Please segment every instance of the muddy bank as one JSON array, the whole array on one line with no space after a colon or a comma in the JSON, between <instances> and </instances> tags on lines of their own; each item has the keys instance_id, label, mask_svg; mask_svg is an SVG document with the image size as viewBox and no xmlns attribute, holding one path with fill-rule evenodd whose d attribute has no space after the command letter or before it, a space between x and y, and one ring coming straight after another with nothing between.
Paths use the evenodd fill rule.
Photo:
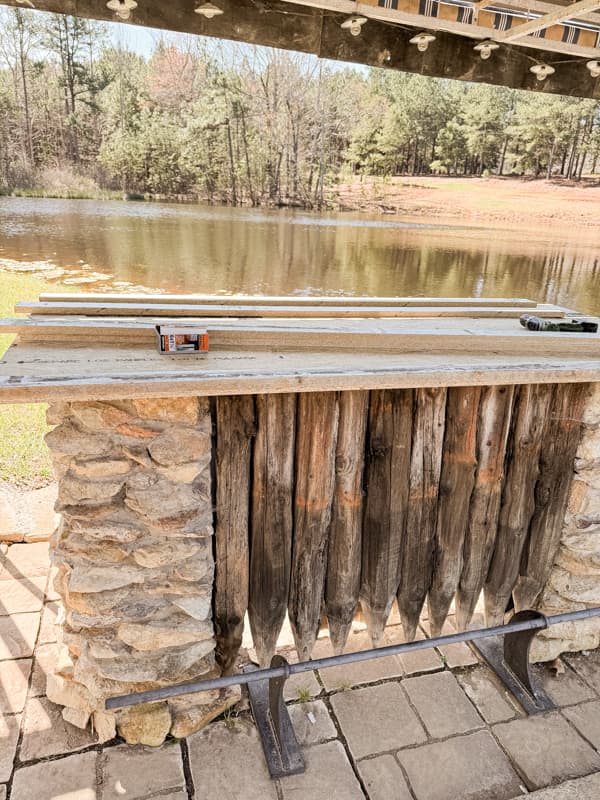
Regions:
<instances>
[{"instance_id":1,"label":"muddy bank","mask_svg":"<svg viewBox=\"0 0 600 800\"><path fill-rule=\"evenodd\" d=\"M578 183L556 180L535 180L503 178L481 178L403 177L388 179L366 177L339 184L329 192L329 203L340 210L372 212L418 219L441 219L468 224L498 224L531 227L540 225L597 226L600 203L600 180L589 180Z\"/></svg>"}]
</instances>

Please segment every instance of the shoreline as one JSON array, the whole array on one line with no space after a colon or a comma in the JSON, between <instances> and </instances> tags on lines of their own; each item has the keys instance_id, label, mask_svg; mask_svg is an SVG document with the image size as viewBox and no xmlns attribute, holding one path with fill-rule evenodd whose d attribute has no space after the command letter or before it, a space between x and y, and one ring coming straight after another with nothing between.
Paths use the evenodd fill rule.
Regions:
<instances>
[{"instance_id":1,"label":"shoreline","mask_svg":"<svg viewBox=\"0 0 600 800\"><path fill-rule=\"evenodd\" d=\"M521 227L532 228L556 224L587 228L598 225L598 209L600 205L600 178L585 178L578 182L555 179L509 178L489 177L475 178L424 176L418 177L402 176L390 178L358 176L330 185L326 190L324 207L320 210L290 202L258 205L257 209L300 211L317 215L331 213L365 213L395 220L420 222L434 219L439 223L447 222L452 225ZM0 196L5 199L92 200L99 202L165 203L186 206L192 205L247 209L252 208L250 204L209 203L195 195L125 196L121 193L98 190L97 194L63 194L42 190L15 190Z\"/></svg>"}]
</instances>

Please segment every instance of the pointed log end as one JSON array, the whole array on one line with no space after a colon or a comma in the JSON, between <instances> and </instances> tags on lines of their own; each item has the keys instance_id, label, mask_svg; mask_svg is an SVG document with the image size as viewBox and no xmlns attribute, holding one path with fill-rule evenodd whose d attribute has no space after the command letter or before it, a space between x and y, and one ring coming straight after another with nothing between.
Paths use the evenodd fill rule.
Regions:
<instances>
[{"instance_id":1,"label":"pointed log end","mask_svg":"<svg viewBox=\"0 0 600 800\"><path fill-rule=\"evenodd\" d=\"M329 620L329 635L333 651L335 655L340 655L343 653L351 628L351 623L344 623L334 620Z\"/></svg>"},{"instance_id":2,"label":"pointed log end","mask_svg":"<svg viewBox=\"0 0 600 800\"><path fill-rule=\"evenodd\" d=\"M478 598L463 595L459 592L456 597L456 610L455 615L456 627L459 632L463 632L466 631L473 617Z\"/></svg>"},{"instance_id":3,"label":"pointed log end","mask_svg":"<svg viewBox=\"0 0 600 800\"><path fill-rule=\"evenodd\" d=\"M402 625L405 639L407 643L415 640L417 628L417 621L408 620L403 617L402 620Z\"/></svg>"},{"instance_id":4,"label":"pointed log end","mask_svg":"<svg viewBox=\"0 0 600 800\"><path fill-rule=\"evenodd\" d=\"M374 648L381 646L388 614L375 611L363 601L361 601L361 606L369 634Z\"/></svg>"},{"instance_id":5,"label":"pointed log end","mask_svg":"<svg viewBox=\"0 0 600 800\"><path fill-rule=\"evenodd\" d=\"M429 623L430 630L430 634L431 638L435 638L441 636L443 631L443 627L446 617L444 617L440 620L439 618L435 620L430 618Z\"/></svg>"},{"instance_id":6,"label":"pointed log end","mask_svg":"<svg viewBox=\"0 0 600 800\"><path fill-rule=\"evenodd\" d=\"M316 635L312 636L302 635L304 636L297 635L296 631L293 629L294 641L299 661L303 662L310 660L313 649L316 642Z\"/></svg>"},{"instance_id":7,"label":"pointed log end","mask_svg":"<svg viewBox=\"0 0 600 800\"><path fill-rule=\"evenodd\" d=\"M272 635L270 636L253 636L257 659L260 668L267 668L270 666L271 660L276 651L277 637Z\"/></svg>"}]
</instances>

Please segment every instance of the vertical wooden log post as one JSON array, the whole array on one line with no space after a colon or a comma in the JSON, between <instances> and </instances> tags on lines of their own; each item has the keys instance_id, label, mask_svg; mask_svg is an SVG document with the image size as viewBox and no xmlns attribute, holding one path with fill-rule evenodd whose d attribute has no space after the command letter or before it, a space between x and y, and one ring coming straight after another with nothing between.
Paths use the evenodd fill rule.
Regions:
<instances>
[{"instance_id":1,"label":"vertical wooden log post","mask_svg":"<svg viewBox=\"0 0 600 800\"><path fill-rule=\"evenodd\" d=\"M293 522L292 500L293 496L296 394L271 394L256 396L256 418L257 424L253 463L252 508L251 514L249 620L258 659L261 667L269 666L286 613L289 594Z\"/></svg>"},{"instance_id":2,"label":"vertical wooden log post","mask_svg":"<svg viewBox=\"0 0 600 800\"><path fill-rule=\"evenodd\" d=\"M463 566L456 598L456 620L459 631L465 630L470 622L487 576L497 533L507 443L514 397L514 386L491 386L483 388L478 417L477 444L477 464L463 551Z\"/></svg>"},{"instance_id":3,"label":"vertical wooden log post","mask_svg":"<svg viewBox=\"0 0 600 800\"><path fill-rule=\"evenodd\" d=\"M380 390L371 392L367 451L365 511L363 533L360 602L374 646L379 646L398 586L400 578L402 544L405 528L409 489L413 406L413 390Z\"/></svg>"},{"instance_id":4,"label":"vertical wooden log post","mask_svg":"<svg viewBox=\"0 0 600 800\"><path fill-rule=\"evenodd\" d=\"M431 636L440 635L452 601L459 583L463 564L463 546L469 519L469 507L474 483L476 460L476 434L480 392L479 387L458 387L448 389L446 416L435 541L434 573L428 600Z\"/></svg>"},{"instance_id":5,"label":"vertical wooden log post","mask_svg":"<svg viewBox=\"0 0 600 800\"><path fill-rule=\"evenodd\" d=\"M294 527L291 582L288 612L298 654L301 660L307 660L310 656L317 637L325 585L328 537L333 499L337 432L338 426L338 394L333 392L323 393L304 393L299 395L297 420L296 475L294 506Z\"/></svg>"},{"instance_id":6,"label":"vertical wooden log post","mask_svg":"<svg viewBox=\"0 0 600 800\"><path fill-rule=\"evenodd\" d=\"M216 521L215 534L216 546L215 605L216 659L225 674L231 673L241 644L245 617L248 605L249 567L249 529L251 446L255 432L254 399L250 396L218 397L216 403L217 440L216 445Z\"/></svg>"},{"instance_id":7,"label":"vertical wooden log post","mask_svg":"<svg viewBox=\"0 0 600 800\"><path fill-rule=\"evenodd\" d=\"M501 624L517 578L523 549L535 507L535 488L539 472L539 462L544 430L552 393L552 386L540 385L526 385L519 387L510 437L508 465L503 489L497 536L487 579L484 588L486 625L491 626Z\"/></svg>"},{"instance_id":8,"label":"vertical wooden log post","mask_svg":"<svg viewBox=\"0 0 600 800\"><path fill-rule=\"evenodd\" d=\"M343 651L357 606L359 597L362 556L361 550L362 544L363 480L365 441L369 394L365 391L340 392L339 401L339 417L335 467L335 482L329 543L325 598L325 604L333 650L337 655Z\"/></svg>"},{"instance_id":9,"label":"vertical wooden log post","mask_svg":"<svg viewBox=\"0 0 600 800\"><path fill-rule=\"evenodd\" d=\"M535 490L535 510L531 522L528 540L524 549L520 573L513 593L514 603L516 611L534 607L549 577L560 541L572 477L572 467L581 436L583 411L590 384L557 384L554 389L541 449L539 477Z\"/></svg>"},{"instance_id":10,"label":"vertical wooden log post","mask_svg":"<svg viewBox=\"0 0 600 800\"><path fill-rule=\"evenodd\" d=\"M420 614L431 585L433 567L434 547L445 418L446 389L442 388L418 389L415 394L415 402L408 510L401 567L401 579L397 596L405 636L408 642L414 639Z\"/></svg>"}]
</instances>

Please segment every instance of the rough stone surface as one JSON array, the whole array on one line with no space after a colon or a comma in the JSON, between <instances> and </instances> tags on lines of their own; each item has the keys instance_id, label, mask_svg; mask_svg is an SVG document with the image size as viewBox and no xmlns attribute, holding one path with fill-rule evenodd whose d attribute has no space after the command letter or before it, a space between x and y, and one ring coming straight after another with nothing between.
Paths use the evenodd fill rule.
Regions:
<instances>
[{"instance_id":1,"label":"rough stone surface","mask_svg":"<svg viewBox=\"0 0 600 800\"><path fill-rule=\"evenodd\" d=\"M96 786L96 752L89 752L54 761L45 762L18 769L14 777L11 796L13 800L89 800L96 800L99 796Z\"/></svg>"},{"instance_id":2,"label":"rough stone surface","mask_svg":"<svg viewBox=\"0 0 600 800\"><path fill-rule=\"evenodd\" d=\"M481 666L473 670L457 674L457 678L464 691L478 710L483 719L489 724L507 720L513 718L517 713L515 708L510 702L508 692L497 684L491 671L485 667Z\"/></svg>"},{"instance_id":3,"label":"rough stone surface","mask_svg":"<svg viewBox=\"0 0 600 800\"><path fill-rule=\"evenodd\" d=\"M540 610L549 615L600 605L600 382L591 385L584 413L582 436L574 462L574 475L562 532L561 543L552 571L539 603ZM532 646L531 657L533 661L550 661L567 651L579 651L597 648L600 644L600 617L553 626L538 634Z\"/></svg>"},{"instance_id":4,"label":"rough stone surface","mask_svg":"<svg viewBox=\"0 0 600 800\"><path fill-rule=\"evenodd\" d=\"M370 800L412 800L412 796L398 762L392 755L383 755L378 757L361 761L358 764L359 773L367 791Z\"/></svg>"},{"instance_id":5,"label":"rough stone surface","mask_svg":"<svg viewBox=\"0 0 600 800\"><path fill-rule=\"evenodd\" d=\"M21 712L24 708L27 695L29 678L31 673L32 663L31 659L21 659L17 660L0 662L0 714L12 714Z\"/></svg>"},{"instance_id":6,"label":"rough stone surface","mask_svg":"<svg viewBox=\"0 0 600 800\"><path fill-rule=\"evenodd\" d=\"M533 792L527 796L532 800L596 800L600 795L600 774L595 774L587 777L565 782L559 786Z\"/></svg>"},{"instance_id":7,"label":"rough stone surface","mask_svg":"<svg viewBox=\"0 0 600 800\"><path fill-rule=\"evenodd\" d=\"M456 737L446 741L429 744L415 749L400 751L398 757L408 776L417 800L506 800L521 796L520 781L505 755L487 731L481 731L466 736Z\"/></svg>"},{"instance_id":8,"label":"rough stone surface","mask_svg":"<svg viewBox=\"0 0 600 800\"><path fill-rule=\"evenodd\" d=\"M36 613L28 613L24 614L14 614L9 617L0 617L0 660L24 658L32 656L40 621L40 615Z\"/></svg>"},{"instance_id":9,"label":"rough stone surface","mask_svg":"<svg viewBox=\"0 0 600 800\"><path fill-rule=\"evenodd\" d=\"M494 733L506 751L525 777L530 789L542 788L558 781L578 777L600 770L600 756L569 724L557 711L543 716L536 716L499 724L494 727Z\"/></svg>"},{"instance_id":10,"label":"rough stone surface","mask_svg":"<svg viewBox=\"0 0 600 800\"><path fill-rule=\"evenodd\" d=\"M345 800L364 800L364 796L341 743L335 741L313 747L305 751L306 771L302 774L288 777L281 782L281 788L283 800L303 800L307 798L314 800L331 800L336 797Z\"/></svg>"},{"instance_id":11,"label":"rough stone surface","mask_svg":"<svg viewBox=\"0 0 600 800\"><path fill-rule=\"evenodd\" d=\"M0 582L0 615L4 616L16 613L38 612L42 609L46 582L46 577L40 578L29 578L18 580L5 580Z\"/></svg>"},{"instance_id":12,"label":"rough stone surface","mask_svg":"<svg viewBox=\"0 0 600 800\"><path fill-rule=\"evenodd\" d=\"M307 746L322 743L337 737L337 732L326 705L323 701L297 703L288 707L290 716L296 736L300 745Z\"/></svg>"},{"instance_id":13,"label":"rough stone surface","mask_svg":"<svg viewBox=\"0 0 600 800\"><path fill-rule=\"evenodd\" d=\"M195 731L237 699L231 692L215 700L195 694L193 701L131 709L116 714L103 711L106 697L200 678L214 669L214 635L210 617L213 579L211 474L211 422L208 400L199 398L159 399L118 402L79 402L51 404L48 418L56 427L46 436L58 480L58 504L62 519L50 547L56 573L53 584L66 612L58 635L69 651L71 670L49 679L48 696L66 709L59 722L81 726L89 721L103 742L115 736L115 723L126 741L156 746L171 732L182 737ZM41 674L53 671L43 652L34 674L34 684L40 694ZM50 644L53 639L50 609L45 610L42 636Z\"/></svg>"},{"instance_id":14,"label":"rough stone surface","mask_svg":"<svg viewBox=\"0 0 600 800\"><path fill-rule=\"evenodd\" d=\"M215 798L225 800L278 800L276 784L269 777L259 737L253 724L245 719L237 719L230 722L217 722L190 737L188 743L191 772L196 787L202 787L202 796L206 798Z\"/></svg>"},{"instance_id":15,"label":"rough stone surface","mask_svg":"<svg viewBox=\"0 0 600 800\"><path fill-rule=\"evenodd\" d=\"M533 671L543 688L558 707L577 704L589 700L596 699L597 695L590 686L585 683L569 666L564 665L564 670L558 673L543 664L532 666Z\"/></svg>"},{"instance_id":16,"label":"rough stone surface","mask_svg":"<svg viewBox=\"0 0 600 800\"><path fill-rule=\"evenodd\" d=\"M200 730L241 700L241 687L232 687L214 693L214 698L208 698L208 693L202 696L195 694L176 698L168 703L172 720L171 735L177 738L184 738Z\"/></svg>"},{"instance_id":17,"label":"rough stone surface","mask_svg":"<svg viewBox=\"0 0 600 800\"><path fill-rule=\"evenodd\" d=\"M369 755L419 743L426 739L425 731L410 706L399 684L395 683L389 683L376 686L342 692L331 697L331 704L354 759L359 759Z\"/></svg>"},{"instance_id":18,"label":"rough stone surface","mask_svg":"<svg viewBox=\"0 0 600 800\"><path fill-rule=\"evenodd\" d=\"M585 703L569 708L563 709L563 714L592 745L598 750L600 750L600 699L596 701Z\"/></svg>"},{"instance_id":19,"label":"rough stone surface","mask_svg":"<svg viewBox=\"0 0 600 800\"><path fill-rule=\"evenodd\" d=\"M159 749L140 747L134 749L122 746L105 750L100 757L104 776L103 800L120 800L125 797L129 800L137 800L150 795L154 796L160 793L161 797L168 791L174 792L185 791L185 780L180 747L176 745Z\"/></svg>"},{"instance_id":20,"label":"rough stone surface","mask_svg":"<svg viewBox=\"0 0 600 800\"><path fill-rule=\"evenodd\" d=\"M368 684L389 678L400 677L403 673L402 665L398 657L391 656L384 658L376 659L319 670L319 675L325 687L329 691L337 689L343 689L362 684ZM351 633L344 649L345 653L367 650L372 648L372 641L366 630L358 633ZM312 659L335 655L328 640L321 640L314 646Z\"/></svg>"},{"instance_id":21,"label":"rough stone surface","mask_svg":"<svg viewBox=\"0 0 600 800\"><path fill-rule=\"evenodd\" d=\"M442 672L436 674L410 678L406 679L403 684L411 702L424 723L430 735L436 738L442 738L453 734L466 732L483 726L483 721L462 690L455 677L449 672Z\"/></svg>"},{"instance_id":22,"label":"rough stone surface","mask_svg":"<svg viewBox=\"0 0 600 800\"><path fill-rule=\"evenodd\" d=\"M597 693L600 694L600 650L590 653L583 653L566 656L565 659L569 665L573 668L579 677Z\"/></svg>"},{"instance_id":23,"label":"rough stone surface","mask_svg":"<svg viewBox=\"0 0 600 800\"><path fill-rule=\"evenodd\" d=\"M2 715L0 718L0 782L8 781L12 772L13 766L19 734L19 730L21 719L19 715Z\"/></svg>"},{"instance_id":24,"label":"rough stone surface","mask_svg":"<svg viewBox=\"0 0 600 800\"><path fill-rule=\"evenodd\" d=\"M54 509L58 489L54 483L42 488L25 491L21 489L15 490L6 483L0 483L0 542L45 542L50 538L57 524L57 516Z\"/></svg>"},{"instance_id":25,"label":"rough stone surface","mask_svg":"<svg viewBox=\"0 0 600 800\"><path fill-rule=\"evenodd\" d=\"M171 717L167 703L162 702L130 707L119 712L117 720L117 730L128 744L140 744L155 747L161 745L171 728Z\"/></svg>"},{"instance_id":26,"label":"rough stone surface","mask_svg":"<svg viewBox=\"0 0 600 800\"><path fill-rule=\"evenodd\" d=\"M62 716L62 709L45 698L32 698L27 703L24 714L23 733L20 751L20 761L29 761L43 758L53 755L69 753L90 746L98 740L88 731L82 731L64 720Z\"/></svg>"}]
</instances>

